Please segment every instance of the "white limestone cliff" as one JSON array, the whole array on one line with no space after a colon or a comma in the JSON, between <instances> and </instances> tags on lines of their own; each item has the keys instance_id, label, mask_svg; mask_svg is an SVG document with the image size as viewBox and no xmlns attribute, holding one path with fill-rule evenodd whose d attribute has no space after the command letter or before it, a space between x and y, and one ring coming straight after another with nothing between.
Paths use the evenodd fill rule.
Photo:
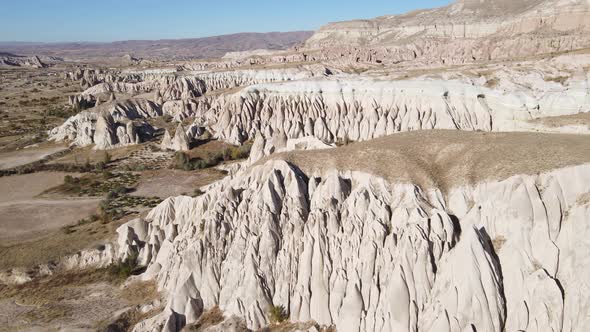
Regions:
<instances>
[{"instance_id":1,"label":"white limestone cliff","mask_svg":"<svg viewBox=\"0 0 590 332\"><path fill-rule=\"evenodd\" d=\"M180 123L176 129L174 137L172 138L168 130L166 130L162 141L160 145L161 149L165 150L180 151L186 151L190 150L190 143L191 139L189 137L186 133L184 127Z\"/></svg>"},{"instance_id":2,"label":"white limestone cliff","mask_svg":"<svg viewBox=\"0 0 590 332\"><path fill-rule=\"evenodd\" d=\"M116 147L140 143L154 134L154 128L143 120L163 115L160 108L152 102L144 99L130 99L123 101L113 101L104 103L93 109L81 112L69 118L60 126L49 131L49 140L56 141L67 141L76 146L87 146L95 143L95 149L108 149Z\"/></svg>"},{"instance_id":3,"label":"white limestone cliff","mask_svg":"<svg viewBox=\"0 0 590 332\"><path fill-rule=\"evenodd\" d=\"M132 221L118 229L120 257L125 258L132 252L139 252L139 263L148 266L141 278L154 279L169 296L165 312L140 326L165 331L176 331L183 325L195 322L203 310L218 306L228 315L240 316L250 328L256 329L268 324L268 308L273 305L285 305L291 321L314 321L322 325L335 325L338 331L514 331L583 331L590 321L585 313L589 311L586 253L590 247L585 239L588 235L590 164L584 163L543 171L529 170L530 175L517 174L498 180L482 180L470 185L421 187L404 181L395 181L362 171L342 170L330 166L331 161L310 159L312 164L321 165L321 170L310 171L286 161L270 159L209 186L201 197L170 197L143 218Z\"/></svg>"},{"instance_id":4,"label":"white limestone cliff","mask_svg":"<svg viewBox=\"0 0 590 332\"><path fill-rule=\"evenodd\" d=\"M237 144L254 137L259 132L269 137L276 131L283 132L291 139L311 135L325 142L334 142L345 139L356 141L379 137L398 132L425 129L446 129L494 131L508 131L532 129L526 121L541 117L571 114L590 111L590 91L589 87L571 88L565 91L548 92L539 97L524 91L507 92L455 81L427 80L394 81L351 77L345 78L302 80L290 82L249 86L234 94L222 96L212 101L209 111L202 114L195 114L199 123L208 123L218 138Z\"/></svg>"}]
</instances>

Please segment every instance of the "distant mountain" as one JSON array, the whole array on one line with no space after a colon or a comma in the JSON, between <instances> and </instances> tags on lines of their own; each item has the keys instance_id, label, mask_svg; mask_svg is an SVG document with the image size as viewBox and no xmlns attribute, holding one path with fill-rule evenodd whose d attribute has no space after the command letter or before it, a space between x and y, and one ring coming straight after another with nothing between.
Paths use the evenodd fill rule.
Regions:
<instances>
[{"instance_id":1,"label":"distant mountain","mask_svg":"<svg viewBox=\"0 0 590 332\"><path fill-rule=\"evenodd\" d=\"M205 58L222 57L226 52L247 51L261 49L279 50L286 49L304 42L314 33L309 31L295 31L293 32L241 33L200 38L184 39L142 40L132 40L103 43L95 42L41 43L5 42L0 42L0 52L6 52L27 55L39 54L43 55L65 57L119 57L129 54L144 58Z\"/></svg>"}]
</instances>

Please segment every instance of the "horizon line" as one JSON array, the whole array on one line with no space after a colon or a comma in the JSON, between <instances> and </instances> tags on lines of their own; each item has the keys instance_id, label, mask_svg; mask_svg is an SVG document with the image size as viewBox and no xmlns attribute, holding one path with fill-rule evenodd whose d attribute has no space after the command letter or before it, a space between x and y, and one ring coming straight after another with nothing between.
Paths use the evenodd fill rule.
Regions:
<instances>
[{"instance_id":1,"label":"horizon line","mask_svg":"<svg viewBox=\"0 0 590 332\"><path fill-rule=\"evenodd\" d=\"M198 37L185 37L169 38L147 39L127 39L115 40L103 41L77 40L61 41L34 41L12 40L0 40L0 43L7 44L13 43L16 44L64 44L75 43L98 44L104 44L122 42L131 42L154 41L174 41L196 39L202 39L228 36L244 34L260 34L283 33L293 33L310 32L314 32L317 30L291 30L289 31L278 31L256 32L254 31L238 32L219 34L210 35Z\"/></svg>"}]
</instances>

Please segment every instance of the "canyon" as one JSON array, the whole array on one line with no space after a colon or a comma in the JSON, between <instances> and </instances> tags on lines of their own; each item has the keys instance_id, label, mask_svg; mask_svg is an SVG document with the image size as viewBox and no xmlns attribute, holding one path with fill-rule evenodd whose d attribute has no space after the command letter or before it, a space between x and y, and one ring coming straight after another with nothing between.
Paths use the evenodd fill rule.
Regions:
<instances>
[{"instance_id":1,"label":"canyon","mask_svg":"<svg viewBox=\"0 0 590 332\"><path fill-rule=\"evenodd\" d=\"M52 180L38 184L26 204L69 200L70 218L87 212L89 202L98 205L97 212L76 222L53 220L43 229L47 236L21 234L18 220L0 217L0 225L15 243L0 246L0 312L19 312L19 320L7 321L7 330L41 328L122 331L584 331L590 322L590 285L587 280L590 224L590 3L586 0L458 0L444 7L368 19L326 24L315 32L266 36L286 40L278 49L256 43L222 52L208 50L198 53L200 43L150 57L145 45L124 44L126 54L97 61L73 52L61 59L36 57L30 52L61 57L58 46L21 47L21 56L6 55L1 71L8 78L0 91L6 127L0 127L0 171L14 194L38 177ZM57 289L86 288L74 298L44 299L22 296L42 282L48 285L70 278ZM100 307L91 323L68 301ZM17 306L29 302L45 312L43 318ZM21 96L31 94L50 104L30 104ZM97 294L95 302L84 302L80 294ZM26 107L30 117L19 117L13 110ZM50 176L59 170L63 185ZM14 128L18 120L31 128Z\"/></svg>"}]
</instances>

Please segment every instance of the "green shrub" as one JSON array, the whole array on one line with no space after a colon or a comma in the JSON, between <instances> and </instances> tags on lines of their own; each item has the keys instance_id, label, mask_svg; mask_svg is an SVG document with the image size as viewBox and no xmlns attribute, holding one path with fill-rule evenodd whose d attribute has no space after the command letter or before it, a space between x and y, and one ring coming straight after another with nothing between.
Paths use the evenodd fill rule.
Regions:
<instances>
[{"instance_id":1,"label":"green shrub","mask_svg":"<svg viewBox=\"0 0 590 332\"><path fill-rule=\"evenodd\" d=\"M135 272L136 272L138 267L137 260L137 255L132 253L126 260L115 263L110 265L108 270L110 275L117 278L121 281L125 280L129 277Z\"/></svg>"},{"instance_id":2,"label":"green shrub","mask_svg":"<svg viewBox=\"0 0 590 332\"><path fill-rule=\"evenodd\" d=\"M129 168L131 171L135 171L139 172L144 171L148 168L145 165L141 164L136 164Z\"/></svg>"},{"instance_id":3,"label":"green shrub","mask_svg":"<svg viewBox=\"0 0 590 332\"><path fill-rule=\"evenodd\" d=\"M207 140L207 141L212 139L212 134L207 130L205 130L203 134L198 138L202 140Z\"/></svg>"},{"instance_id":4,"label":"green shrub","mask_svg":"<svg viewBox=\"0 0 590 332\"><path fill-rule=\"evenodd\" d=\"M205 160L206 164L207 162L208 167L212 167L218 165L222 160L223 162L224 158L223 153L209 153Z\"/></svg>"},{"instance_id":5,"label":"green shrub","mask_svg":"<svg viewBox=\"0 0 590 332\"><path fill-rule=\"evenodd\" d=\"M225 148L222 154L222 158L224 161L228 161L232 159L232 153L233 149L231 148Z\"/></svg>"},{"instance_id":6,"label":"green shrub","mask_svg":"<svg viewBox=\"0 0 590 332\"><path fill-rule=\"evenodd\" d=\"M186 153L179 151L175 153L174 158L174 164L175 168L179 169L190 170L190 160Z\"/></svg>"},{"instance_id":7,"label":"green shrub","mask_svg":"<svg viewBox=\"0 0 590 332\"><path fill-rule=\"evenodd\" d=\"M231 154L231 158L232 160L243 159L248 158L251 150L251 146L252 145L249 144L238 147L232 148Z\"/></svg>"},{"instance_id":8,"label":"green shrub","mask_svg":"<svg viewBox=\"0 0 590 332\"><path fill-rule=\"evenodd\" d=\"M64 183L66 184L70 184L74 183L75 179L75 178L70 175L66 175L65 177L64 175Z\"/></svg>"},{"instance_id":9,"label":"green shrub","mask_svg":"<svg viewBox=\"0 0 590 332\"><path fill-rule=\"evenodd\" d=\"M95 164L95 170L101 172L106 169L106 163L105 163L102 161Z\"/></svg>"},{"instance_id":10,"label":"green shrub","mask_svg":"<svg viewBox=\"0 0 590 332\"><path fill-rule=\"evenodd\" d=\"M112 158L110 154L106 151L105 151L103 155L103 159L102 161L105 165L111 162Z\"/></svg>"},{"instance_id":11,"label":"green shrub","mask_svg":"<svg viewBox=\"0 0 590 332\"><path fill-rule=\"evenodd\" d=\"M269 318L271 322L271 323L275 324L284 322L288 319L288 315L286 310L284 306L280 305L281 306L271 306L269 310Z\"/></svg>"},{"instance_id":12,"label":"green shrub","mask_svg":"<svg viewBox=\"0 0 590 332\"><path fill-rule=\"evenodd\" d=\"M74 226L72 225L69 225L61 227L61 231L65 234L67 235L75 232Z\"/></svg>"}]
</instances>

